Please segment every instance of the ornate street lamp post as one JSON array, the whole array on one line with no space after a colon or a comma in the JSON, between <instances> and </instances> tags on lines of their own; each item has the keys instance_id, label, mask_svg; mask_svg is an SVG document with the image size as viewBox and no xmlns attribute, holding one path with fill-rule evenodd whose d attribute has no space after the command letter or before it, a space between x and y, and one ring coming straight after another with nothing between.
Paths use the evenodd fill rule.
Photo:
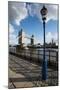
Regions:
<instances>
[{"instance_id":1,"label":"ornate street lamp post","mask_svg":"<svg viewBox=\"0 0 60 90\"><path fill-rule=\"evenodd\" d=\"M46 7L44 5L40 12L42 17L43 23L44 36L44 42L43 46L44 44L43 53L43 57L42 70L42 80L46 80L47 78L47 61L45 57L45 24L47 12L48 12Z\"/></svg>"}]
</instances>

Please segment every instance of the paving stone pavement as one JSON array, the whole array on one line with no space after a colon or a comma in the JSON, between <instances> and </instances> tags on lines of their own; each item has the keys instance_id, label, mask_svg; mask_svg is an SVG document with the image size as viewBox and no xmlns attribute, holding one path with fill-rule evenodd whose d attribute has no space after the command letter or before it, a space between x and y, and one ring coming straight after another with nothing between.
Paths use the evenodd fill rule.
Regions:
<instances>
[{"instance_id":1,"label":"paving stone pavement","mask_svg":"<svg viewBox=\"0 0 60 90\"><path fill-rule=\"evenodd\" d=\"M50 86L54 85L58 85L58 76L57 71L53 70L49 68L48 69L48 78L46 82L45 82L41 80L42 74L42 67L34 63L30 62L26 60L24 60L20 58L13 55L9 55L9 83L8 87L11 88L23 88L27 87L25 88L30 87L34 87L45 86L49 86L50 84Z\"/></svg>"}]
</instances>

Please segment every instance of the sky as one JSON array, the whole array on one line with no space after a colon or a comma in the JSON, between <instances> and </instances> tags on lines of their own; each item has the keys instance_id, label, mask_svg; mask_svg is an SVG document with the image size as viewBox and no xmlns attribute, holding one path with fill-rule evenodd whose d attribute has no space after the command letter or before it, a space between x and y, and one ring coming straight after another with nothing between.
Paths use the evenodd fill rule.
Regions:
<instances>
[{"instance_id":1,"label":"sky","mask_svg":"<svg viewBox=\"0 0 60 90\"><path fill-rule=\"evenodd\" d=\"M18 34L22 27L23 31L23 37L27 36L30 37L33 35L34 35L34 43L36 44L38 43L43 44L43 27L42 18L40 12L41 8L42 10L43 4L37 3L33 3L19 2L9 1L8 4L8 17L9 21L8 19L9 27L9 44L14 45L18 44ZM45 28L46 42L48 43L52 41L53 38L54 41L54 43L55 41L57 45L58 43L58 5L48 4L44 4L48 11L46 18L46 30ZM30 40L26 38L23 39L23 40L25 44L31 43L30 42Z\"/></svg>"}]
</instances>

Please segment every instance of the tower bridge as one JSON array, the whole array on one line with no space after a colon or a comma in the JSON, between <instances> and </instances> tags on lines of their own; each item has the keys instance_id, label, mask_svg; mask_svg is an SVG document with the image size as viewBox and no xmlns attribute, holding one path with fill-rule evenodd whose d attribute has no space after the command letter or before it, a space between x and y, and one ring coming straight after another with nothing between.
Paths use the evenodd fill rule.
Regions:
<instances>
[{"instance_id":1,"label":"tower bridge","mask_svg":"<svg viewBox=\"0 0 60 90\"><path fill-rule=\"evenodd\" d=\"M18 41L20 45L24 43L24 40L25 38L30 40L30 44L33 45L34 45L34 35L33 35L30 37L25 35L24 37L23 32L23 30L21 28L21 32L20 30L18 36L19 40Z\"/></svg>"},{"instance_id":2,"label":"tower bridge","mask_svg":"<svg viewBox=\"0 0 60 90\"><path fill-rule=\"evenodd\" d=\"M21 29L18 34L18 38L17 36L18 40L18 46L17 44L16 49L19 51L21 49L27 48L25 41L26 39L29 40L30 40L30 46L33 46L34 44L34 35L33 35L30 37L26 35L24 35L23 30L24 29Z\"/></svg>"}]
</instances>

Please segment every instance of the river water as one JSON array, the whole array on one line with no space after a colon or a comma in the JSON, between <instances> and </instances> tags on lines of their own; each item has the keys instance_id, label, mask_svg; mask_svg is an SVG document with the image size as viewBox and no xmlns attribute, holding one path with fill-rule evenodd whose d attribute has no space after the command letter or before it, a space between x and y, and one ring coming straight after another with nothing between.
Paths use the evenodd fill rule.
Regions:
<instances>
[{"instance_id":1,"label":"river water","mask_svg":"<svg viewBox=\"0 0 60 90\"><path fill-rule=\"evenodd\" d=\"M23 50L22 49L20 53L19 51L19 53L28 57L32 56L30 57L37 59L39 56L39 59L43 59L43 48L35 48L37 49L32 49L28 50L30 49ZM54 48L46 48L45 51L45 56L48 61L49 59L52 60L56 61L57 59L57 55L58 49ZM16 52L16 48L14 46L12 49L12 46L9 50L9 51L14 52ZM50 56L49 57L49 55L50 55Z\"/></svg>"}]
</instances>

